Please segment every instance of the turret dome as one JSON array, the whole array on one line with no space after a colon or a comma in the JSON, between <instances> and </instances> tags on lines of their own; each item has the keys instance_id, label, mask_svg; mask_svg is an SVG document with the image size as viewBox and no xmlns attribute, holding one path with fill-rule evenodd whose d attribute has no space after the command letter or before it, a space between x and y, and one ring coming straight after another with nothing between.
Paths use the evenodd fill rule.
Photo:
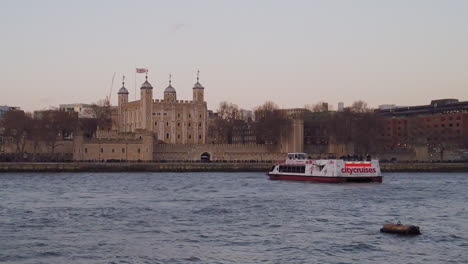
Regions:
<instances>
[{"instance_id":1,"label":"turret dome","mask_svg":"<svg viewBox=\"0 0 468 264\"><path fill-rule=\"evenodd\" d=\"M122 79L122 87L119 89L118 94L129 94L128 90L125 87L125 76L123 76Z\"/></svg>"},{"instance_id":2,"label":"turret dome","mask_svg":"<svg viewBox=\"0 0 468 264\"><path fill-rule=\"evenodd\" d=\"M141 89L153 89L152 85L146 80L143 84L142 83Z\"/></svg>"},{"instance_id":3,"label":"turret dome","mask_svg":"<svg viewBox=\"0 0 468 264\"><path fill-rule=\"evenodd\" d=\"M204 87L197 81L194 85L193 89L204 89Z\"/></svg>"},{"instance_id":4,"label":"turret dome","mask_svg":"<svg viewBox=\"0 0 468 264\"><path fill-rule=\"evenodd\" d=\"M164 93L176 93L176 92L175 88L172 87L170 83L169 85L166 89L165 87Z\"/></svg>"},{"instance_id":5,"label":"turret dome","mask_svg":"<svg viewBox=\"0 0 468 264\"><path fill-rule=\"evenodd\" d=\"M129 94L128 90L123 86L123 87L119 89L118 94Z\"/></svg>"}]
</instances>

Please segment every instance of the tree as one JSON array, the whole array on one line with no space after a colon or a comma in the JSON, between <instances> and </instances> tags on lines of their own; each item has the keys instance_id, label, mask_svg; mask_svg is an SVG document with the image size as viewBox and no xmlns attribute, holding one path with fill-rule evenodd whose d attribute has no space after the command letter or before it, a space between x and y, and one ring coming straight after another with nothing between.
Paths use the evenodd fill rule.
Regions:
<instances>
[{"instance_id":1,"label":"tree","mask_svg":"<svg viewBox=\"0 0 468 264\"><path fill-rule=\"evenodd\" d=\"M15 110L11 110L6 113L4 117L4 124L5 130L4 135L12 140L16 146L16 153L24 153L24 149L26 144L26 138L31 125L31 118L22 111Z\"/></svg>"},{"instance_id":2,"label":"tree","mask_svg":"<svg viewBox=\"0 0 468 264\"><path fill-rule=\"evenodd\" d=\"M383 131L384 123L383 117L376 113L372 112L354 112L347 111L343 112L337 112L332 115L328 123L328 130L335 143L344 144L354 143L355 149L355 154L359 154L364 155L378 150L381 146L383 142L382 140L381 133Z\"/></svg>"},{"instance_id":3,"label":"tree","mask_svg":"<svg viewBox=\"0 0 468 264\"><path fill-rule=\"evenodd\" d=\"M284 111L281 111L275 103L271 101L267 101L262 105L258 107L254 110L255 116L255 131L257 135L257 143L264 144L278 144L282 135L284 135L289 129L291 122Z\"/></svg>"},{"instance_id":4,"label":"tree","mask_svg":"<svg viewBox=\"0 0 468 264\"><path fill-rule=\"evenodd\" d=\"M50 151L52 154L55 153L55 148L60 145L59 139L63 139L64 135L70 134L74 131L77 126L77 117L76 113L72 113L61 111L50 110L44 113L43 119L45 129L44 138L45 143L50 147Z\"/></svg>"},{"instance_id":5,"label":"tree","mask_svg":"<svg viewBox=\"0 0 468 264\"><path fill-rule=\"evenodd\" d=\"M209 129L211 130L218 142L222 142L232 144L233 133L234 127L240 122L242 122L241 117L241 113L237 105L224 101L219 104L219 106L217 110L218 116L213 122Z\"/></svg>"},{"instance_id":6,"label":"tree","mask_svg":"<svg viewBox=\"0 0 468 264\"><path fill-rule=\"evenodd\" d=\"M372 109L368 108L368 107L367 103L361 100L360 100L353 102L353 103L350 108L350 111L356 113L366 113L372 111Z\"/></svg>"},{"instance_id":7,"label":"tree","mask_svg":"<svg viewBox=\"0 0 468 264\"><path fill-rule=\"evenodd\" d=\"M315 104L312 105L308 104L304 106L304 108L312 112L325 112L329 111L329 108L328 103L321 101L320 101Z\"/></svg>"},{"instance_id":8,"label":"tree","mask_svg":"<svg viewBox=\"0 0 468 264\"><path fill-rule=\"evenodd\" d=\"M105 104L97 104L101 102L96 103L91 106L95 114L96 119L97 127L101 129L110 129L112 126L112 110L110 106Z\"/></svg>"}]
</instances>

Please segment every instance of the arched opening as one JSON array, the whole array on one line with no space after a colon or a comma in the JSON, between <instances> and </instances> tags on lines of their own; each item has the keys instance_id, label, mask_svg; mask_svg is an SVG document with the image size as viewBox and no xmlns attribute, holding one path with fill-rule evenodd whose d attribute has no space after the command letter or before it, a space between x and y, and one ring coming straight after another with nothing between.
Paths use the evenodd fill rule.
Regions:
<instances>
[{"instance_id":1,"label":"arched opening","mask_svg":"<svg viewBox=\"0 0 468 264\"><path fill-rule=\"evenodd\" d=\"M201 162L210 162L211 160L211 154L207 152L205 152L201 154Z\"/></svg>"}]
</instances>

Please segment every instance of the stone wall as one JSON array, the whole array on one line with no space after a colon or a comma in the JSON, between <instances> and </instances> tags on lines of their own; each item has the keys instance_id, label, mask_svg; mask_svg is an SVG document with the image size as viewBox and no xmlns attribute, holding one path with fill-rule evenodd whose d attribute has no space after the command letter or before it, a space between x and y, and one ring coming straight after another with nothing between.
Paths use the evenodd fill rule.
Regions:
<instances>
[{"instance_id":1,"label":"stone wall","mask_svg":"<svg viewBox=\"0 0 468 264\"><path fill-rule=\"evenodd\" d=\"M25 149L24 147L24 152L30 154L34 153L41 154L51 154L51 147L41 140L36 146L32 140L26 140ZM56 142L56 146L53 152L59 154L64 154L71 153L73 148L73 141L69 140L60 140ZM17 146L10 140L5 140L0 153L8 154L17 152Z\"/></svg>"},{"instance_id":2,"label":"stone wall","mask_svg":"<svg viewBox=\"0 0 468 264\"><path fill-rule=\"evenodd\" d=\"M212 161L249 161L253 160L258 161L272 161L285 159L286 154L279 151L280 147L275 145L265 145L253 144L249 145L235 144L161 144L155 144L154 149L154 155L153 160L158 161L200 161L202 153L208 153L210 156Z\"/></svg>"},{"instance_id":3,"label":"stone wall","mask_svg":"<svg viewBox=\"0 0 468 264\"><path fill-rule=\"evenodd\" d=\"M111 161L109 160L118 161L151 161L153 157L153 146L154 142L152 136L144 136L140 139L85 139L81 136L77 136L74 141L73 154L73 160L80 161Z\"/></svg>"}]
</instances>

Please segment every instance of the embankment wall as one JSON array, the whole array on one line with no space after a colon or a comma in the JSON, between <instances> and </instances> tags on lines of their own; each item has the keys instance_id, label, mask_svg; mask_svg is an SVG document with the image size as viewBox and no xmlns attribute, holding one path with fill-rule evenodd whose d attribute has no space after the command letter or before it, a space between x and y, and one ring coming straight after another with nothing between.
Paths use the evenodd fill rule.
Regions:
<instances>
[{"instance_id":1,"label":"embankment wall","mask_svg":"<svg viewBox=\"0 0 468 264\"><path fill-rule=\"evenodd\" d=\"M271 167L273 163L179 163L132 163L128 162L124 163L89 163L85 162L55 163L20 163L6 162L0 164L0 172L267 172ZM381 168L383 172L468 172L468 163L382 163Z\"/></svg>"}]
</instances>

